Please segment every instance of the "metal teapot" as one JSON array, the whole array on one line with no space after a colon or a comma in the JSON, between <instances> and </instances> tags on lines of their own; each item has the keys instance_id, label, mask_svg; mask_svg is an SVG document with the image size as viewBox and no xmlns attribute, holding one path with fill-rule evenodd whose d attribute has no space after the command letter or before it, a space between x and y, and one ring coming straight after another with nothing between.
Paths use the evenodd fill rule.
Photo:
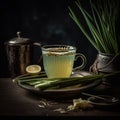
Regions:
<instances>
[{"instance_id":1,"label":"metal teapot","mask_svg":"<svg viewBox=\"0 0 120 120\"><path fill-rule=\"evenodd\" d=\"M12 78L17 77L15 76L21 75L26 73L26 67L32 63L33 50L33 46L36 45L40 47L41 46L40 43L35 43L37 42L33 43L29 38L24 38L20 37L20 32L17 32L17 36L19 37L16 37L6 42L5 43L6 51L9 64L9 69L11 77Z\"/></svg>"}]
</instances>

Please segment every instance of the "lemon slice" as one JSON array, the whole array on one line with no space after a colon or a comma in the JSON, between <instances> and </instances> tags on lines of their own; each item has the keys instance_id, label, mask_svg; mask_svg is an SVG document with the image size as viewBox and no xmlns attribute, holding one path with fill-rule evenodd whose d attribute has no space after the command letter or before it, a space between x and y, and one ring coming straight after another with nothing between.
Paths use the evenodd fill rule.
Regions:
<instances>
[{"instance_id":1,"label":"lemon slice","mask_svg":"<svg viewBox=\"0 0 120 120\"><path fill-rule=\"evenodd\" d=\"M37 65L30 65L26 67L26 72L30 74L36 74L40 73L41 69L41 66Z\"/></svg>"}]
</instances>

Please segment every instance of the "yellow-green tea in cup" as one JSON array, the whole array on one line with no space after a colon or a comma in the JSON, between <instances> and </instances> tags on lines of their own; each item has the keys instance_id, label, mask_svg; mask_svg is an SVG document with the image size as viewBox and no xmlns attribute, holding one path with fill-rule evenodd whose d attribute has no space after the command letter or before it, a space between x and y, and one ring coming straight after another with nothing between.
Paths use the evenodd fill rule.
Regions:
<instances>
[{"instance_id":1,"label":"yellow-green tea in cup","mask_svg":"<svg viewBox=\"0 0 120 120\"><path fill-rule=\"evenodd\" d=\"M57 78L70 77L70 76L72 72L73 67L76 54L76 48L72 46L62 45L45 45L47 46L43 46L42 49L43 61L44 69L49 79L50 78Z\"/></svg>"}]
</instances>

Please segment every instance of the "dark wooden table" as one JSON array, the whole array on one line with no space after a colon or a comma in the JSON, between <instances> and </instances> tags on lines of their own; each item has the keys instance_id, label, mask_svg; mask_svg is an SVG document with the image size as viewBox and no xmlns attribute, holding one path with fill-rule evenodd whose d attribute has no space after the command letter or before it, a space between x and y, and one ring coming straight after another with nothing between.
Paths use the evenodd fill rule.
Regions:
<instances>
[{"instance_id":1,"label":"dark wooden table","mask_svg":"<svg viewBox=\"0 0 120 120\"><path fill-rule=\"evenodd\" d=\"M66 108L68 105L73 104L68 100L64 100L64 98L63 97L63 101L55 100L43 98L39 95L36 95L29 92L21 88L14 83L13 83L11 78L0 78L0 116L3 117L9 116L14 117L18 117L16 116L23 117L31 117L29 118L36 117L56 117L60 116L75 117L79 117L88 118L93 117L97 118L104 117L116 118L120 117L120 107L119 103L116 107L108 109L94 108L87 110L69 111L71 112L65 113L63 114L57 111L54 110L60 108ZM108 92L113 95L118 96L120 95L120 92L119 87L116 87L113 89L107 89L103 93ZM45 100L49 105L47 105L43 108L41 105L41 100ZM103 87L99 86L96 88L96 92L98 89L98 95L101 88L103 89ZM120 86L120 84L118 85L119 86ZM79 97L81 97L80 95Z\"/></svg>"}]
</instances>

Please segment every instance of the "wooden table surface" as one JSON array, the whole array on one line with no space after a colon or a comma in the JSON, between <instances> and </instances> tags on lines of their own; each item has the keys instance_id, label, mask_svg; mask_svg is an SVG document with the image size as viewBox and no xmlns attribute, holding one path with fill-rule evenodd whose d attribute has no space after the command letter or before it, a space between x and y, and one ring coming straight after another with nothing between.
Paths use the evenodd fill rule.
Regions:
<instances>
[{"instance_id":1,"label":"wooden table surface","mask_svg":"<svg viewBox=\"0 0 120 120\"><path fill-rule=\"evenodd\" d=\"M72 104L72 100L64 100L64 98L63 97L63 101L44 98L43 99L40 95L32 94L32 93L21 88L17 85L14 83L13 83L11 78L0 78L0 115L1 117L10 116L15 117L13 116L30 117L36 116L39 117L44 117L44 116L48 117L55 116L59 116L78 117L82 117L87 118L92 116L93 117L111 117L109 118L116 117L120 117L120 106L119 104L113 108L108 109L98 108L94 108L87 110L82 110L72 111L65 113L61 113L55 110L59 108L67 108L68 105ZM118 96L120 95L119 87L115 87L114 89L107 89L106 91L113 95ZM41 100L43 100L49 105L43 106L45 107L41 106ZM100 90L100 86L99 86L95 89L97 90L99 88ZM77 96L80 97L82 96Z\"/></svg>"}]
</instances>

